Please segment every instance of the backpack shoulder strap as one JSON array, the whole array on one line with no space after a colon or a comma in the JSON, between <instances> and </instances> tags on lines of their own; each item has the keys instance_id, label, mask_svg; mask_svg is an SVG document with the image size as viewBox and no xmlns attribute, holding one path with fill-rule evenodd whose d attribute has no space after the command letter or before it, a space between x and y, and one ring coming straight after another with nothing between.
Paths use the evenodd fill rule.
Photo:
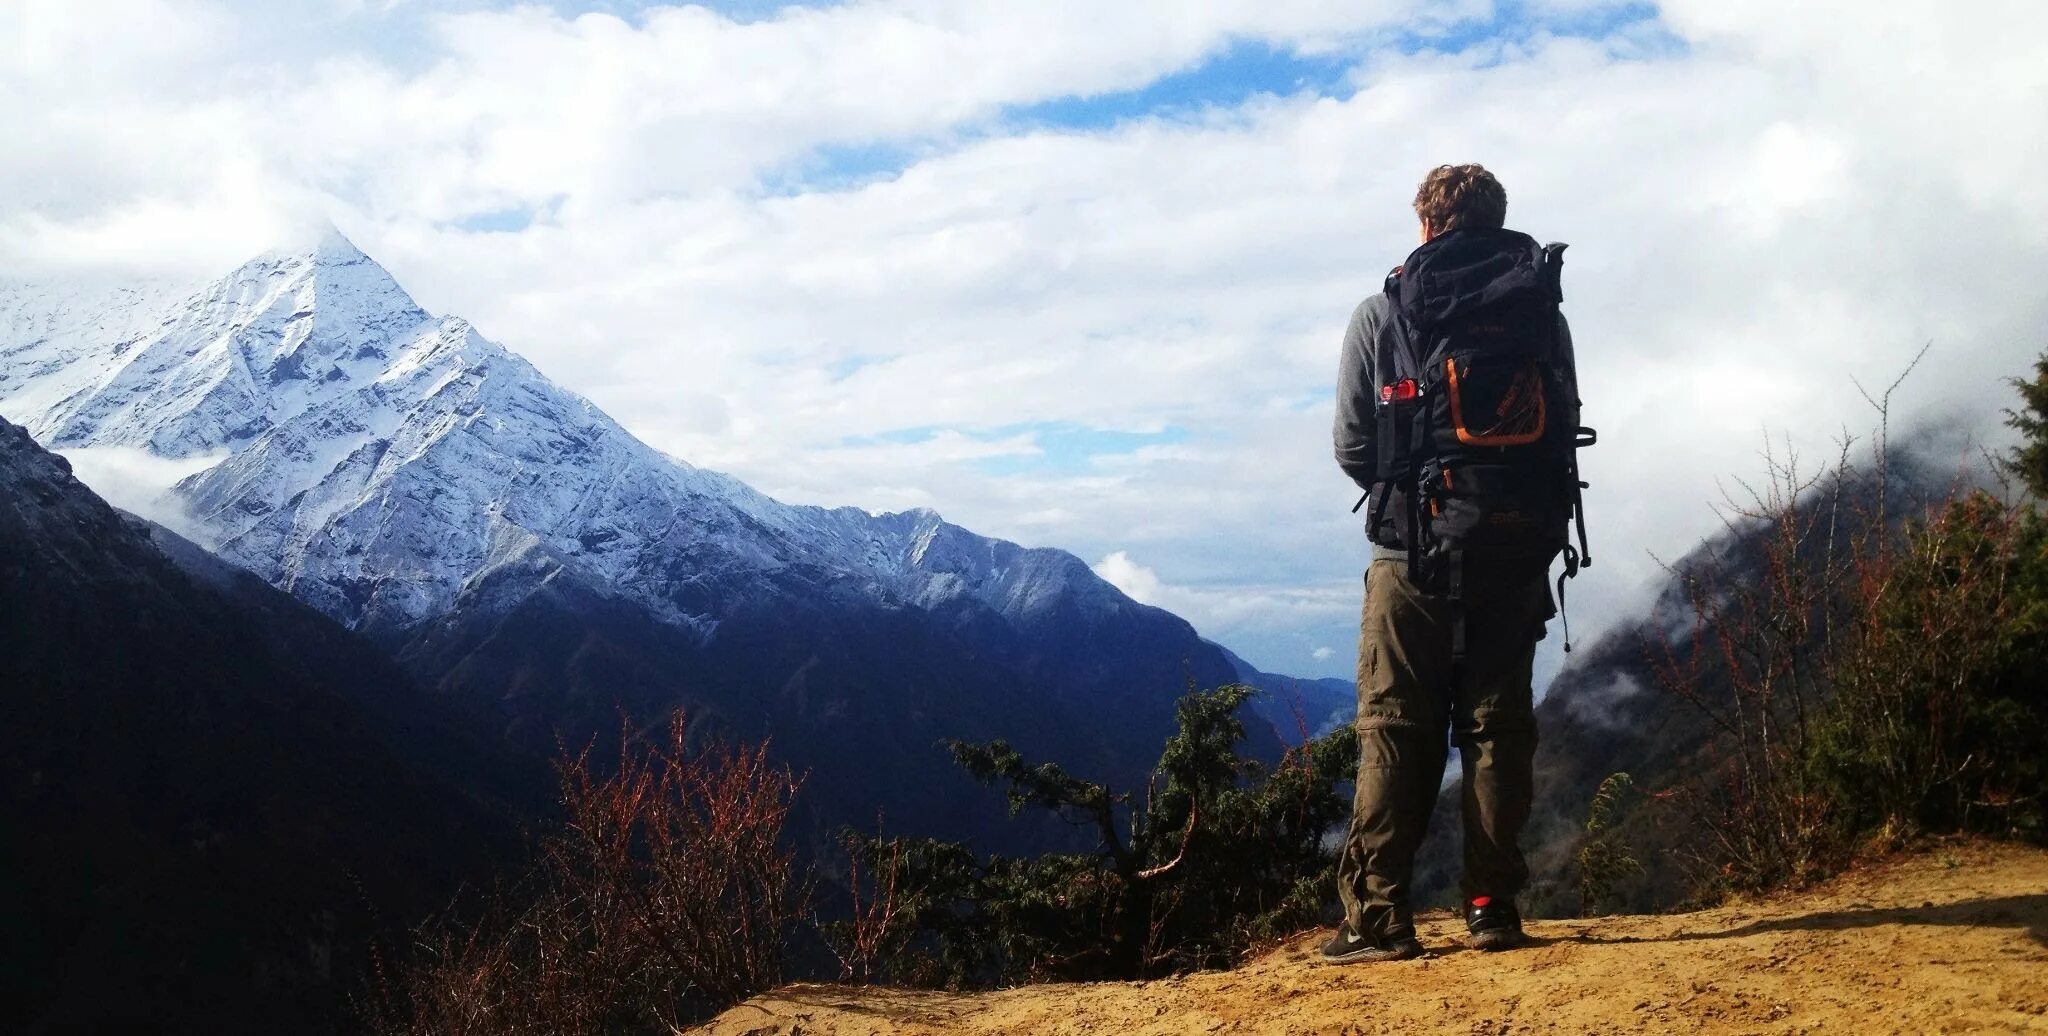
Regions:
<instances>
[{"instance_id":1,"label":"backpack shoulder strap","mask_svg":"<svg viewBox=\"0 0 2048 1036\"><path fill-rule=\"evenodd\" d=\"M1562 319L1560 306L1563 300L1561 285L1563 253L1570 246L1561 242L1554 242L1541 246L1536 257L1539 280L1548 294L1551 305L1552 325L1549 330L1552 346L1551 363L1562 364L1570 362L1564 351L1562 334L1559 329L1559 323Z\"/></svg>"},{"instance_id":2,"label":"backpack shoulder strap","mask_svg":"<svg viewBox=\"0 0 2048 1036\"><path fill-rule=\"evenodd\" d=\"M1563 299L1561 288L1561 278L1563 254L1569 246L1565 243L1553 242L1541 247L1537 259L1538 269L1542 282L1548 290L1553 303L1561 303Z\"/></svg>"},{"instance_id":3,"label":"backpack shoulder strap","mask_svg":"<svg viewBox=\"0 0 2048 1036\"><path fill-rule=\"evenodd\" d=\"M1383 291L1388 301L1388 325L1395 340L1394 348L1389 350L1393 371L1380 373L1383 381L1388 382L1410 379L1421 380L1421 351L1416 330L1403 314L1400 304L1399 287L1405 265L1396 265L1385 278ZM1385 376L1391 372L1391 379Z\"/></svg>"}]
</instances>

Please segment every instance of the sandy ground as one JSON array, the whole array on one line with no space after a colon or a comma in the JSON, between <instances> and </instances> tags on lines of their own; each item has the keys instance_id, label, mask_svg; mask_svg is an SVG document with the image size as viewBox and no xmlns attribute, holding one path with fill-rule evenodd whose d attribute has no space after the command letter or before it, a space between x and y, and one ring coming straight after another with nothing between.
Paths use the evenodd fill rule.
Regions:
<instances>
[{"instance_id":1,"label":"sandy ground","mask_svg":"<svg viewBox=\"0 0 2048 1036\"><path fill-rule=\"evenodd\" d=\"M742 1004L696 1031L707 1036L909 1036L936 1033L1150 1036L1160 1034L1259 1033L1332 1036L1373 1033L1857 1033L2048 1032L2048 851L1976 845L1945 848L1865 869L1810 892L1694 913L1532 923L1530 947L1486 955L1464 946L1462 924L1446 916L1420 925L1430 956L1409 962L1331 966L1312 964L1313 949L1327 933L1302 939L1236 971L1137 983L1043 985L971 995L798 984Z\"/></svg>"}]
</instances>

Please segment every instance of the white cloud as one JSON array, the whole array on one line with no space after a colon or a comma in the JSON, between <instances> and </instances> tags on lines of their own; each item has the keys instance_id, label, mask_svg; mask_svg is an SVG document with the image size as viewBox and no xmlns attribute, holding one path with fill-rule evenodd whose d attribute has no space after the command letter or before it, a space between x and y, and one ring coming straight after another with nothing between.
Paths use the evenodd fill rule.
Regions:
<instances>
[{"instance_id":1,"label":"white cloud","mask_svg":"<svg viewBox=\"0 0 2048 1036\"><path fill-rule=\"evenodd\" d=\"M163 458L141 449L117 446L70 449L57 451L71 465L74 476L103 499L122 510L155 518L183 533L197 532L192 528L179 528L175 506L164 506L164 496L178 481L212 467L228 456L225 451L179 458Z\"/></svg>"},{"instance_id":2,"label":"white cloud","mask_svg":"<svg viewBox=\"0 0 2048 1036\"><path fill-rule=\"evenodd\" d=\"M1572 242L1566 279L1589 413L1604 442L1586 457L1597 565L1571 592L1580 636L1635 608L1655 565L1713 527L1714 477L1751 471L1763 429L1783 429L1821 453L1831 433L1868 417L1848 378L1883 381L1927 340L1936 348L1907 398L1995 425L2006 376L2030 360L2048 314L2048 184L2033 169L2048 147L2048 64L2036 60L2048 9L2033 3L1797 5L1670 0L1656 23L1599 42L1537 35L1451 54L1402 54L1386 41L1436 5L1376 3L1045 4L858 2L738 24L696 8L565 19L542 8L389 16L419 30L402 58L221 5L128 2L104 41L94 34L106 6L31 0L1 10L0 113L0 269L183 266L214 273L290 232L309 212L330 214L436 310L463 313L662 448L794 500L875 507L933 506L975 530L1072 549L1269 667L1345 673L1363 560L1348 487L1327 458L1330 383L1343 318L1413 241L1407 204L1420 171L1440 161L1482 159L1505 179L1515 225ZM1240 39L1355 56L1353 97L1282 96L1082 131L1007 122L1010 106L1143 85ZM1058 468L1011 464L1047 455L1032 423L1183 433L1185 438ZM824 146L900 148L907 167L831 190L769 190ZM537 215L517 233L467 232L451 220L510 209ZM1528 11L1588 19L1615 5L1547 0ZM912 427L939 430L906 444L872 437Z\"/></svg>"},{"instance_id":3,"label":"white cloud","mask_svg":"<svg viewBox=\"0 0 2048 1036\"><path fill-rule=\"evenodd\" d=\"M1093 567L1097 575L1140 603L1161 607L1161 584L1156 573L1132 560L1125 551L1116 551L1105 557Z\"/></svg>"},{"instance_id":4,"label":"white cloud","mask_svg":"<svg viewBox=\"0 0 2048 1036\"><path fill-rule=\"evenodd\" d=\"M1206 635L1231 643L1272 637L1276 631L1305 629L1357 614L1356 593L1348 588L1306 587L1291 585L1226 585L1196 586L1168 584L1154 570L1133 560L1127 551L1113 551L1092 566L1096 574L1138 602L1167 609L1187 619ZM1327 648L1315 648L1298 644L1299 651L1321 663L1331 660L1335 654Z\"/></svg>"}]
</instances>

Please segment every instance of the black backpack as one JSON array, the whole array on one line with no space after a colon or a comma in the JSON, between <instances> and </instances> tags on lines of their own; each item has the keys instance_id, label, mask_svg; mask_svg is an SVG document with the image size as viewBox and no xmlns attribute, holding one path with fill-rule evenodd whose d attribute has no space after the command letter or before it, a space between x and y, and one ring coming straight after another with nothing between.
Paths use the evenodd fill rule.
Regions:
<instances>
[{"instance_id":1,"label":"black backpack","mask_svg":"<svg viewBox=\"0 0 2048 1036\"><path fill-rule=\"evenodd\" d=\"M1576 425L1579 402L1568 379L1559 334L1560 276L1563 244L1542 245L1514 230L1464 230L1447 232L1420 246L1385 282L1405 342L1391 372L1383 372L1377 409L1378 471L1367 528L1373 542L1407 551L1410 579L1461 604L1465 569L1472 562L1543 569L1562 552L1566 566L1557 588L1561 606L1564 580L1589 563L1576 450L1596 442L1596 432ZM1454 654L1463 658L1463 620L1454 625ZM1576 517L1579 544L1572 546L1568 531Z\"/></svg>"}]
</instances>

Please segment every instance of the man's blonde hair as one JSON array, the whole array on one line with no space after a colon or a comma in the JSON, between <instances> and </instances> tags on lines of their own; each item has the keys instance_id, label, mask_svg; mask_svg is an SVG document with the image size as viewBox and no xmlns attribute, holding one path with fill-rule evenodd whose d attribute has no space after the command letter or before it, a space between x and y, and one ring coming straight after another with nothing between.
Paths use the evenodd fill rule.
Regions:
<instances>
[{"instance_id":1,"label":"man's blonde hair","mask_svg":"<svg viewBox=\"0 0 2048 1036\"><path fill-rule=\"evenodd\" d=\"M1414 202L1417 216L1438 233L1464 228L1475 229L1499 229L1504 224L1507 201L1505 190L1496 178L1479 164L1439 165L1427 174L1419 186Z\"/></svg>"}]
</instances>

